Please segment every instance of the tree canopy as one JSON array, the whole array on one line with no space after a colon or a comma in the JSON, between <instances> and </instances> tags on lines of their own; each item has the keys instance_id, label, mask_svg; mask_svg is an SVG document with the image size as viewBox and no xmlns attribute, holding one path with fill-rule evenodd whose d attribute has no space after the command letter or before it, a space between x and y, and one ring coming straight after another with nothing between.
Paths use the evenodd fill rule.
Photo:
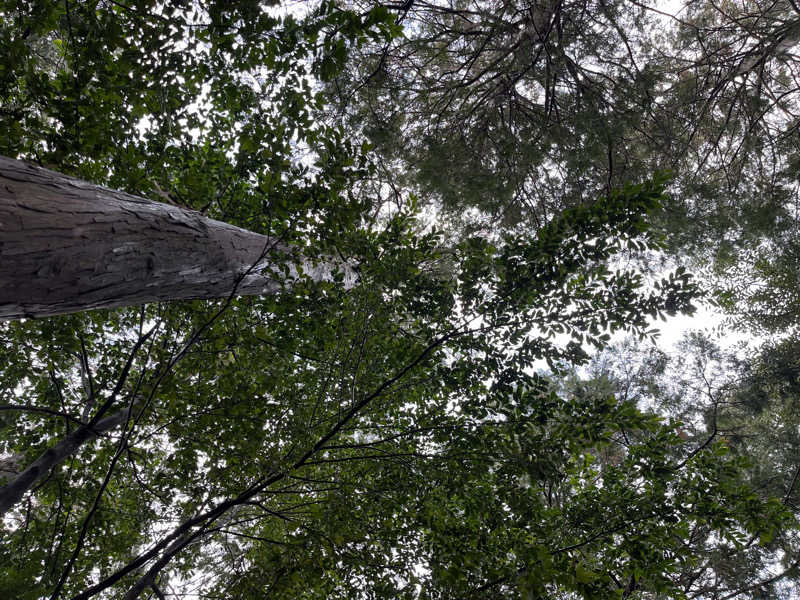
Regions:
<instances>
[{"instance_id":1,"label":"tree canopy","mask_svg":"<svg viewBox=\"0 0 800 600\"><path fill-rule=\"evenodd\" d=\"M295 250L272 258L270 294L181 300L0 322L0 596L17 599L162 598L792 598L800 575L797 500L797 281L795 44L799 41L795 3L692 4L678 15L663 19L658 6L636 2L446 2L364 3L65 1L61 3L0 2L0 154L227 223ZM691 314L708 301L730 314L727 332L757 332L767 340L749 354L723 348L708 335L690 334L673 353L654 345L656 320ZM4 246L0 222L0 261L15 260ZM315 278L308 267L323 264L329 276Z\"/></svg>"}]
</instances>

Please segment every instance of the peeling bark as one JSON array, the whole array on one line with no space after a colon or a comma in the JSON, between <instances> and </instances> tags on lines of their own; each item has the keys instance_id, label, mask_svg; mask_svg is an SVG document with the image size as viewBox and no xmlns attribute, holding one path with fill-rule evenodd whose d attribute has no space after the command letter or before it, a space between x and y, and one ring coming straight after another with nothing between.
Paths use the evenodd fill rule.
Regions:
<instances>
[{"instance_id":1,"label":"peeling bark","mask_svg":"<svg viewBox=\"0 0 800 600\"><path fill-rule=\"evenodd\" d=\"M276 292L282 286L266 274L265 254L271 250L289 254L289 250L274 239L205 217L199 213L105 188L16 160L0 157L0 320L28 317L42 317L99 308L116 307L168 300L227 297L235 290L237 295L258 295ZM316 280L326 277L323 269L311 274Z\"/></svg>"}]
</instances>

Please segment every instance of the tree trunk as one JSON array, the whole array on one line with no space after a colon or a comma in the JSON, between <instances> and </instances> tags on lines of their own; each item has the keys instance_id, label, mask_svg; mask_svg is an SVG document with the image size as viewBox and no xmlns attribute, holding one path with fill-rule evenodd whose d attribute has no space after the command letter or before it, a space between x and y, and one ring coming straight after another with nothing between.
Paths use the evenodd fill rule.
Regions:
<instances>
[{"instance_id":1,"label":"tree trunk","mask_svg":"<svg viewBox=\"0 0 800 600\"><path fill-rule=\"evenodd\" d=\"M281 285L264 273L266 253L273 250L288 253L288 249L271 238L205 217L196 212L108 189L19 161L0 157L0 320L28 317L42 317L99 308L115 307L167 300L227 297L233 292L240 295L258 295L277 291ZM324 270L319 269L311 275L317 279L326 277Z\"/></svg>"},{"instance_id":2,"label":"tree trunk","mask_svg":"<svg viewBox=\"0 0 800 600\"><path fill-rule=\"evenodd\" d=\"M127 407L93 424L82 425L53 447L48 449L35 461L4 486L0 488L0 517L9 510L39 481L53 468L74 454L84 443L113 428L125 422L131 410Z\"/></svg>"}]
</instances>

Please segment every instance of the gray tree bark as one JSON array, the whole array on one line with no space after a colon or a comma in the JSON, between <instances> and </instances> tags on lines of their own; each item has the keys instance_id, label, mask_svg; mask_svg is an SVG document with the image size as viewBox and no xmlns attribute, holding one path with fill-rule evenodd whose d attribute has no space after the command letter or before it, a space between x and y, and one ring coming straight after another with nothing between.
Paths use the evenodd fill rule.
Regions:
<instances>
[{"instance_id":1,"label":"gray tree bark","mask_svg":"<svg viewBox=\"0 0 800 600\"><path fill-rule=\"evenodd\" d=\"M9 510L39 481L53 468L71 456L85 443L103 433L118 426L126 421L131 410L127 407L114 414L96 422L83 425L67 436L53 447L48 449L36 460L4 486L0 488L0 516L5 514Z\"/></svg>"},{"instance_id":2,"label":"gray tree bark","mask_svg":"<svg viewBox=\"0 0 800 600\"><path fill-rule=\"evenodd\" d=\"M271 249L288 255L289 250L271 238L205 217L199 213L105 188L16 160L0 157L0 320L28 317L42 317L100 308L116 307L168 300L227 297L233 292L240 295L257 295L276 292L282 286L267 274L265 256ZM326 277L319 269L311 274L317 279Z\"/></svg>"}]
</instances>

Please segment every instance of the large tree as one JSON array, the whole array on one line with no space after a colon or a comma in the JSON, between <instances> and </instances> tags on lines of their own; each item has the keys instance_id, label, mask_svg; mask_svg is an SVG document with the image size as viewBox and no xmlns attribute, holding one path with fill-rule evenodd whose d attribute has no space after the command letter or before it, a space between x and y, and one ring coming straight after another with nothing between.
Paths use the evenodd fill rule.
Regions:
<instances>
[{"instance_id":1,"label":"large tree","mask_svg":"<svg viewBox=\"0 0 800 600\"><path fill-rule=\"evenodd\" d=\"M564 207L584 202L616 185L640 179L657 168L674 172L671 203L659 219L673 248L706 263L709 258L743 260L738 250L790 228L795 220L798 104L796 45L800 42L797 7L791 2L750 2L721 6L711 2L690 3L669 15L653 2L580 0L556 2L446 0L392 4L405 35L359 47L347 69L327 77L328 113L369 138L381 158L383 194L391 199L391 182L412 187L457 218L467 207L480 209L479 218L468 212L467 224L475 227L504 224L536 227ZM369 3L346 2L362 10Z\"/></svg>"},{"instance_id":2,"label":"large tree","mask_svg":"<svg viewBox=\"0 0 800 600\"><path fill-rule=\"evenodd\" d=\"M580 363L586 356L577 341L602 345L604 328L645 331L648 315L685 308L694 291L680 273L649 293L636 273L609 271L605 263L630 244L648 244L641 232L659 194L655 188L637 188L562 216L532 238L508 238L497 248L476 237L444 252L439 235L415 233L413 220L398 215L380 233L353 232L352 244L361 248L361 285L349 291L325 281L256 300L229 300L218 306L150 307L108 315L86 313L50 323L20 322L4 329L9 353L2 384L22 396L37 395L37 402L6 405L5 447L35 465L58 455L34 481L23 471L9 486L26 493L7 515L5 588L11 593L87 598L121 588L130 598L196 577L204 590L295 597L302 587L315 597L375 594L388 596L495 594L569 591L591 597L628 589L670 590L670 555L681 547L663 532L677 522L687 531L694 520L710 521L719 535L786 523L789 516L767 500L754 503L733 462L720 472L721 449L682 449L672 428L616 399L557 395L544 378L524 374L537 361ZM598 482L589 455L635 431L641 440L621 451L620 466ZM611 559L604 550L622 530L630 537ZM99 420L113 410L122 412L110 437ZM639 494L616 496L642 476L650 483ZM431 577L415 583L415 560L431 569ZM640 554L642 546L664 554L656 563ZM675 504L675 498L704 498L704 504ZM132 337L109 336L109 329L128 330ZM471 551L466 540L483 540ZM573 341L551 339L565 332Z\"/></svg>"},{"instance_id":3,"label":"large tree","mask_svg":"<svg viewBox=\"0 0 800 600\"><path fill-rule=\"evenodd\" d=\"M299 276L297 264L302 270L302 253L293 250L280 240L217 221L193 211L100 187L22 162L0 157L0 257L0 319L49 316L91 309L133 305L159 301L276 293L285 278L271 273L289 270ZM316 279L332 275L337 266L331 260L317 268L308 262L305 269Z\"/></svg>"},{"instance_id":4,"label":"large tree","mask_svg":"<svg viewBox=\"0 0 800 600\"><path fill-rule=\"evenodd\" d=\"M0 448L3 454L0 596L23 599L207 595L264 598L657 597L706 592L722 561L711 562L696 586L690 581L697 558L731 553L746 558L737 542L764 543L763 559L780 558L769 536L797 530L793 513L772 490L758 489L743 461L718 439L682 439L677 423L641 408L614 388L590 394L562 378L621 329L651 339L650 319L689 310L697 289L683 270L651 281L632 260L660 244L651 226L665 202L662 182L612 191L607 178L574 180L587 192L573 209L552 206L535 227L445 233L427 209L434 202L425 178L385 179L360 135L313 118L325 109L314 78L334 81L355 51L399 34L392 7L346 8L327 1L291 15L263 2L67 2L0 4L0 116L2 153L127 193L181 204L219 223L170 206L161 213L260 240L280 240L274 293L157 303L0 323ZM298 276L286 259L290 249L294 263L338 261L358 267L358 282ZM517 39L496 17L491 29L523 57L549 8L519 16L530 24ZM494 204L503 192L466 161L461 175ZM756 565L724 592L731 595L764 587ZM553 110L577 102L558 86L561 74L548 82ZM225 285L233 291L247 261L234 261ZM210 248L200 242L190 258L202 263ZM464 146L443 146L456 160ZM120 196L103 190L104 207Z\"/></svg>"}]
</instances>

